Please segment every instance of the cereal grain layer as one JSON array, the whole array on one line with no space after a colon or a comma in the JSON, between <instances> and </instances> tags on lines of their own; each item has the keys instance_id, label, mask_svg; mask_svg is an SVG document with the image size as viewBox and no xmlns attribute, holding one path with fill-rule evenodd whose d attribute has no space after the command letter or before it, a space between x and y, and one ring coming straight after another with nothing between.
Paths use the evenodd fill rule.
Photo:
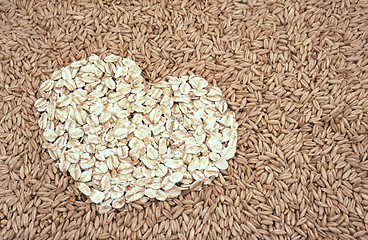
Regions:
<instances>
[{"instance_id":1,"label":"cereal grain layer","mask_svg":"<svg viewBox=\"0 0 368 240\"><path fill-rule=\"evenodd\" d=\"M19 0L0 2L0 239L257 239L367 239L368 221L368 136L368 51L368 4L366 0L316 1L238 1L211 0L203 1L72 1ZM185 192L179 198L162 202L150 201L142 205L129 203L120 211L113 210L102 215L97 213L96 205L87 200L76 188L70 176L60 172L41 145L44 141L37 123L36 109L32 106L40 94L37 90L53 71L92 54L104 55L109 53L133 59L141 67L144 78L153 83L170 74L176 76L195 74L220 87L239 124L237 155L229 163L229 168L213 181L213 185L200 192Z\"/></svg>"}]
</instances>

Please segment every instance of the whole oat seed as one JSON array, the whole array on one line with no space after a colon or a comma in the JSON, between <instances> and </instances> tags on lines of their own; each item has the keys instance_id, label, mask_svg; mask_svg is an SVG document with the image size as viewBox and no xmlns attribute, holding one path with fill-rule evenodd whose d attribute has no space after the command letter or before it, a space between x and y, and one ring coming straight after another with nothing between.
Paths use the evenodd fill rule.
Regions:
<instances>
[{"instance_id":1,"label":"whole oat seed","mask_svg":"<svg viewBox=\"0 0 368 240\"><path fill-rule=\"evenodd\" d=\"M215 0L201 1L109 1L78 1L13 0L0 2L0 232L0 239L128 239L237 239L322 239L363 240L367 237L368 207L367 151L368 107L367 40L368 6L365 0L319 1L314 0L286 1L282 0L268 1L219 1ZM37 122L36 110L33 106L35 100L41 97L38 90L41 83L45 82L55 70L93 54L104 56L113 54L132 59L142 68L142 76L151 84L169 75L182 76L194 74L203 77L212 85L221 89L230 109L234 111L238 125L237 155L229 162L229 167L200 191L185 191L178 197L161 202L153 200L143 204L135 203L126 204L122 209L99 214L96 205L75 187L75 182L69 174L62 173L41 145L45 142Z\"/></svg>"}]
</instances>

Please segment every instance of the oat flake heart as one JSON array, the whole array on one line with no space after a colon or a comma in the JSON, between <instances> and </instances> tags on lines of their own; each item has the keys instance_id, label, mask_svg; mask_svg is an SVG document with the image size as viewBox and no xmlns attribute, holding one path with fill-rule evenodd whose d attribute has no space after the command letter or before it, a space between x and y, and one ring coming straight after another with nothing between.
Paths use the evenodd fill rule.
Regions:
<instances>
[{"instance_id":1,"label":"oat flake heart","mask_svg":"<svg viewBox=\"0 0 368 240\"><path fill-rule=\"evenodd\" d=\"M109 55L103 58L93 55L86 59L74 62L68 66L56 71L40 87L41 98L34 103L40 114L39 125L46 140L43 145L61 170L67 171L76 182L77 188L94 202L99 204L99 212L106 212L112 208L122 208L126 202L144 203L151 198L162 200L179 196L182 190L200 190L203 184L209 184L214 177L218 176L219 172L228 168L228 160L235 156L237 137L237 125L234 112L229 110L220 88L209 85L205 79L197 76L169 77L165 80L154 84L146 83L141 74L141 70L134 61L114 55Z\"/></svg>"}]
</instances>

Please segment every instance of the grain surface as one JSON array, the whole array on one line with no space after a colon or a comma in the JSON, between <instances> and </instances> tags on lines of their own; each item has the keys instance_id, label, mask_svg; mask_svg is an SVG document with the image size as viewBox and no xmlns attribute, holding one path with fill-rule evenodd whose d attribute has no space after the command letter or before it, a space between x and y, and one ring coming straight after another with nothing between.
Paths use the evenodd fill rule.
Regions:
<instances>
[{"instance_id":1,"label":"grain surface","mask_svg":"<svg viewBox=\"0 0 368 240\"><path fill-rule=\"evenodd\" d=\"M224 239L367 239L368 223L368 79L368 4L366 0L287 1L275 0L242 2L238 0L178 1L56 1L0 1L0 239ZM95 205L87 200L75 187L71 177L59 171L41 145L42 141L34 101L41 96L37 90L53 71L92 54L104 55L109 53L132 59L138 63L146 80L154 83L169 74L176 76L194 74L202 76L222 90L239 123L237 154L226 171L213 181L213 185L199 192L187 191L178 198L163 202L150 201L142 205L129 203L121 210L98 215Z\"/></svg>"}]
</instances>

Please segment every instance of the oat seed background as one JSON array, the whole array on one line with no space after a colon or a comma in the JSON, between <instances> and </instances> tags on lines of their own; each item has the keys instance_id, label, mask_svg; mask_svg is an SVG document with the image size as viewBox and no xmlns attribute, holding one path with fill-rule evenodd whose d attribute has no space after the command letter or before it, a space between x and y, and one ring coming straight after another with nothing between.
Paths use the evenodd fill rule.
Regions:
<instances>
[{"instance_id":1,"label":"oat seed background","mask_svg":"<svg viewBox=\"0 0 368 240\"><path fill-rule=\"evenodd\" d=\"M277 1L187 1L131 1L122 3L109 1L19 1L0 1L0 239L256 239L368 239L368 162L367 158L368 132L368 1ZM103 215L96 214L96 205L89 203L75 187L70 177L60 172L40 145L41 139L33 104L38 95L37 88L54 70L93 53L102 54L108 52L135 59L143 70L143 76L150 81L157 81L169 74L176 76L194 73L202 76L222 89L231 108L236 111L239 130L238 152L235 158L212 186L201 192L188 192L179 198L165 202L148 202L143 206L131 204L121 211L112 211Z\"/></svg>"}]
</instances>

